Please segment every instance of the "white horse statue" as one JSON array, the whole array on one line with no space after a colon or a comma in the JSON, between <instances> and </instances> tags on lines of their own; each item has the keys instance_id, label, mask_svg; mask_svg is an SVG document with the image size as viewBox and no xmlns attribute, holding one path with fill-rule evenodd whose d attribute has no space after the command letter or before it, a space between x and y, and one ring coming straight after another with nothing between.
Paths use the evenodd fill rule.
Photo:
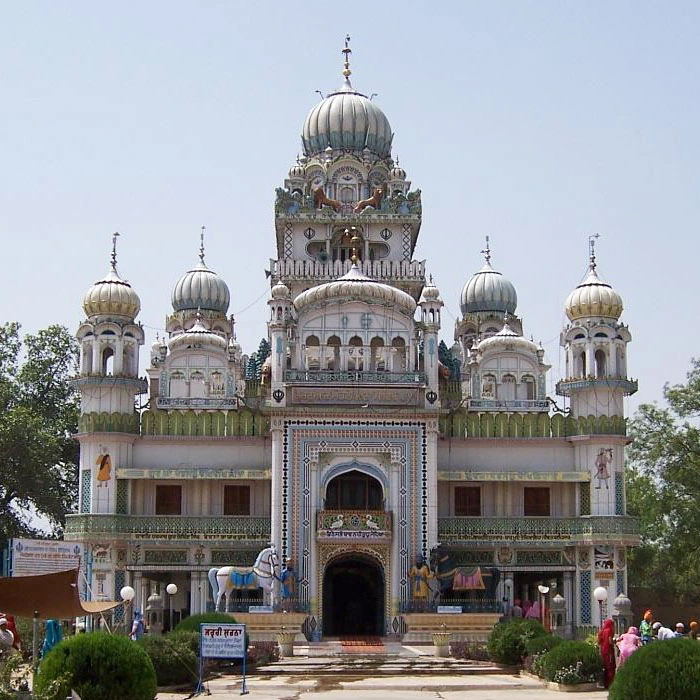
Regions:
<instances>
[{"instance_id":1,"label":"white horse statue","mask_svg":"<svg viewBox=\"0 0 700 700\"><path fill-rule=\"evenodd\" d=\"M263 601L265 605L275 606L277 602L277 584L280 579L279 560L275 545L271 544L259 553L252 567L227 566L209 569L208 576L215 602L215 611L219 611L222 598L226 596L225 612L229 612L230 602L230 595L234 590L263 588Z\"/></svg>"}]
</instances>

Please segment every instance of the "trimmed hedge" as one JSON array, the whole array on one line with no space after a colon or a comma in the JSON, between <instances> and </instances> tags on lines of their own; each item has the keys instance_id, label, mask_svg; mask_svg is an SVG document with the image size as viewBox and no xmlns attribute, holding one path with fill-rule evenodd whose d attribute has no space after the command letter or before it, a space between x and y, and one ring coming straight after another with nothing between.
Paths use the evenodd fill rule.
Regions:
<instances>
[{"instance_id":1,"label":"trimmed hedge","mask_svg":"<svg viewBox=\"0 0 700 700\"><path fill-rule=\"evenodd\" d=\"M198 679L198 653L199 635L194 632L175 632L163 636L157 635L146 635L137 642L147 653L153 664L156 674L158 686L167 686L189 684L194 684Z\"/></svg>"},{"instance_id":2,"label":"trimmed hedge","mask_svg":"<svg viewBox=\"0 0 700 700\"><path fill-rule=\"evenodd\" d=\"M487 642L487 649L490 655L496 662L510 665L519 664L526 654L526 645L528 641L537 637L549 636L547 632L539 621L530 619L514 619L498 623L490 633Z\"/></svg>"},{"instance_id":3,"label":"trimmed hedge","mask_svg":"<svg viewBox=\"0 0 700 700\"><path fill-rule=\"evenodd\" d=\"M598 649L585 642L579 641L564 641L556 645L544 655L541 664L542 671L545 679L549 681L557 681L557 672L566 669L576 668L583 682L596 681L601 677L603 667L601 658Z\"/></svg>"},{"instance_id":4,"label":"trimmed hedge","mask_svg":"<svg viewBox=\"0 0 700 700\"><path fill-rule=\"evenodd\" d=\"M545 636L538 636L528 640L525 644L525 648L526 656L532 657L547 652L564 641L562 638L549 634Z\"/></svg>"},{"instance_id":5,"label":"trimmed hedge","mask_svg":"<svg viewBox=\"0 0 700 700\"><path fill-rule=\"evenodd\" d=\"M92 632L67 638L54 647L41 662L36 682L36 690L49 700L65 700L73 688L85 700L154 700L156 693L156 674L150 658L141 646L131 641L128 637L114 636L104 632Z\"/></svg>"},{"instance_id":6,"label":"trimmed hedge","mask_svg":"<svg viewBox=\"0 0 700 700\"><path fill-rule=\"evenodd\" d=\"M618 671L609 692L609 700L669 700L673 698L682 698L682 700L700 700L700 645L696 640L679 638L670 640L655 641L635 651Z\"/></svg>"}]
</instances>

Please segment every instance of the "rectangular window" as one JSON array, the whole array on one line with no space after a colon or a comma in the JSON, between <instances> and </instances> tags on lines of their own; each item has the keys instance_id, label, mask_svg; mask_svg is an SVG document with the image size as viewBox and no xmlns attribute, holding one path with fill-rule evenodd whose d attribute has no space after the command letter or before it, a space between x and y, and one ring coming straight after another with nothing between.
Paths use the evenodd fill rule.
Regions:
<instances>
[{"instance_id":1,"label":"rectangular window","mask_svg":"<svg viewBox=\"0 0 700 700\"><path fill-rule=\"evenodd\" d=\"M477 486L469 486L465 487L455 487L454 491L455 509L455 516L481 516L481 487Z\"/></svg>"},{"instance_id":2,"label":"rectangular window","mask_svg":"<svg viewBox=\"0 0 700 700\"><path fill-rule=\"evenodd\" d=\"M250 515L250 486L246 485L224 485L224 506L223 515Z\"/></svg>"},{"instance_id":3,"label":"rectangular window","mask_svg":"<svg viewBox=\"0 0 700 700\"><path fill-rule=\"evenodd\" d=\"M156 500L155 511L156 515L180 515L182 510L182 485L161 484L156 486Z\"/></svg>"},{"instance_id":4,"label":"rectangular window","mask_svg":"<svg viewBox=\"0 0 700 700\"><path fill-rule=\"evenodd\" d=\"M524 516L550 516L550 491L549 487L524 487Z\"/></svg>"}]
</instances>

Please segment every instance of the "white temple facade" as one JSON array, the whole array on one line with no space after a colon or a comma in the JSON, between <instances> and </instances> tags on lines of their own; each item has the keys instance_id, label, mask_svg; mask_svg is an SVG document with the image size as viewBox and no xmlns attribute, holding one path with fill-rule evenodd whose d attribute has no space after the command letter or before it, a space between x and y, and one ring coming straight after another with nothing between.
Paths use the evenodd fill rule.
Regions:
<instances>
[{"instance_id":1,"label":"white temple facade","mask_svg":"<svg viewBox=\"0 0 700 700\"><path fill-rule=\"evenodd\" d=\"M465 282L455 329L445 325L440 293L414 254L422 222L421 195L392 156L392 130L381 108L351 85L347 45L342 86L311 109L302 129L303 154L289 172L274 201L276 257L270 260L269 356L253 363L236 341L228 285L206 264L203 234L198 263L173 286L166 337L153 344L145 377L138 363L145 332L136 320L141 305L135 290L117 272L116 241L108 274L89 289L83 303L86 318L76 333L81 345L80 373L75 382L82 396L79 512L67 517L66 538L87 545L88 596L113 599L126 583L136 588L136 610L175 582L175 618L214 609L207 572L222 565L250 565L267 542L273 542L283 562L292 559L298 582L292 606L307 616L303 631L314 640L345 634L403 635L406 615L435 605L416 598L410 569L439 542L462 577L441 601L470 610L507 611L517 599L525 606L542 600L539 586L565 599L567 626L598 624L600 612L592 590L604 586L610 602L627 589L626 549L638 543L637 522L626 516L624 478L626 427L623 398L638 388L627 376L628 328L621 322L622 298L599 277L593 244L588 275L564 303L569 322L560 334L567 365L554 397L546 395L549 367L543 349L525 338L514 285L492 266L488 240L483 267ZM237 605L259 604L256 591L238 591L234 595Z\"/></svg>"}]
</instances>

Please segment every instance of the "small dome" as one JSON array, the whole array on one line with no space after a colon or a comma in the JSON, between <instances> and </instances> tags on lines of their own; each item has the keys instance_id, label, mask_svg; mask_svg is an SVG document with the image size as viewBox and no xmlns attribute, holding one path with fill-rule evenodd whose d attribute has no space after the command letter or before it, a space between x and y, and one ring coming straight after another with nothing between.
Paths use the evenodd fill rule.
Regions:
<instances>
[{"instance_id":1,"label":"small dome","mask_svg":"<svg viewBox=\"0 0 700 700\"><path fill-rule=\"evenodd\" d=\"M171 298L172 306L175 311L196 310L200 309L214 311L226 314L229 306L230 298L229 290L224 280L206 266L202 260L197 267L189 271L179 279L173 290Z\"/></svg>"},{"instance_id":2,"label":"small dome","mask_svg":"<svg viewBox=\"0 0 700 700\"><path fill-rule=\"evenodd\" d=\"M290 168L289 173L289 179L303 179L305 174L304 168L298 163Z\"/></svg>"},{"instance_id":3,"label":"small dome","mask_svg":"<svg viewBox=\"0 0 700 700\"><path fill-rule=\"evenodd\" d=\"M610 318L618 320L624 308L621 296L608 284L600 280L597 274L595 263L591 262L588 274L584 281L575 288L568 297L565 304L565 311L569 319L573 321L583 318L594 317Z\"/></svg>"},{"instance_id":4,"label":"small dome","mask_svg":"<svg viewBox=\"0 0 700 700\"><path fill-rule=\"evenodd\" d=\"M290 290L286 285L281 282L277 282L271 289L271 294L273 299L285 299L289 298L290 294Z\"/></svg>"},{"instance_id":5,"label":"small dome","mask_svg":"<svg viewBox=\"0 0 700 700\"><path fill-rule=\"evenodd\" d=\"M294 301L294 305L297 311L312 304L321 304L336 301L346 301L359 300L371 303L392 305L402 312L412 316L416 308L416 303L411 295L393 286L378 282L362 274L355 263L348 273L334 281L313 287L299 294Z\"/></svg>"},{"instance_id":6,"label":"small dome","mask_svg":"<svg viewBox=\"0 0 700 700\"><path fill-rule=\"evenodd\" d=\"M104 278L96 282L86 293L83 300L83 309L88 317L101 316L133 320L138 314L140 310L140 299L129 283L120 277L116 268L116 262L113 261L109 272Z\"/></svg>"},{"instance_id":7,"label":"small dome","mask_svg":"<svg viewBox=\"0 0 700 700\"><path fill-rule=\"evenodd\" d=\"M190 346L215 350L225 350L227 347L227 340L221 336L209 330L201 323L201 319L197 318L196 322L190 329L171 338L169 344L171 351L176 349Z\"/></svg>"},{"instance_id":8,"label":"small dome","mask_svg":"<svg viewBox=\"0 0 700 700\"><path fill-rule=\"evenodd\" d=\"M394 167L390 170L389 177L390 180L406 180L406 171L399 166L398 158Z\"/></svg>"},{"instance_id":9,"label":"small dome","mask_svg":"<svg viewBox=\"0 0 700 700\"><path fill-rule=\"evenodd\" d=\"M481 353L488 349L506 347L516 350L534 353L537 353L538 349L537 345L533 342L528 340L514 331L508 324L507 319L502 329L496 334L482 340L478 343L477 348Z\"/></svg>"},{"instance_id":10,"label":"small dome","mask_svg":"<svg viewBox=\"0 0 700 700\"><path fill-rule=\"evenodd\" d=\"M466 283L461 294L460 305L462 314L481 312L494 312L514 314L517 307L517 294L513 284L500 273L494 270L487 259L486 265Z\"/></svg>"},{"instance_id":11,"label":"small dome","mask_svg":"<svg viewBox=\"0 0 700 700\"><path fill-rule=\"evenodd\" d=\"M424 286L422 291L421 298L419 303L423 302L436 301L440 301L440 294L439 289L433 284L432 279Z\"/></svg>"}]
</instances>

